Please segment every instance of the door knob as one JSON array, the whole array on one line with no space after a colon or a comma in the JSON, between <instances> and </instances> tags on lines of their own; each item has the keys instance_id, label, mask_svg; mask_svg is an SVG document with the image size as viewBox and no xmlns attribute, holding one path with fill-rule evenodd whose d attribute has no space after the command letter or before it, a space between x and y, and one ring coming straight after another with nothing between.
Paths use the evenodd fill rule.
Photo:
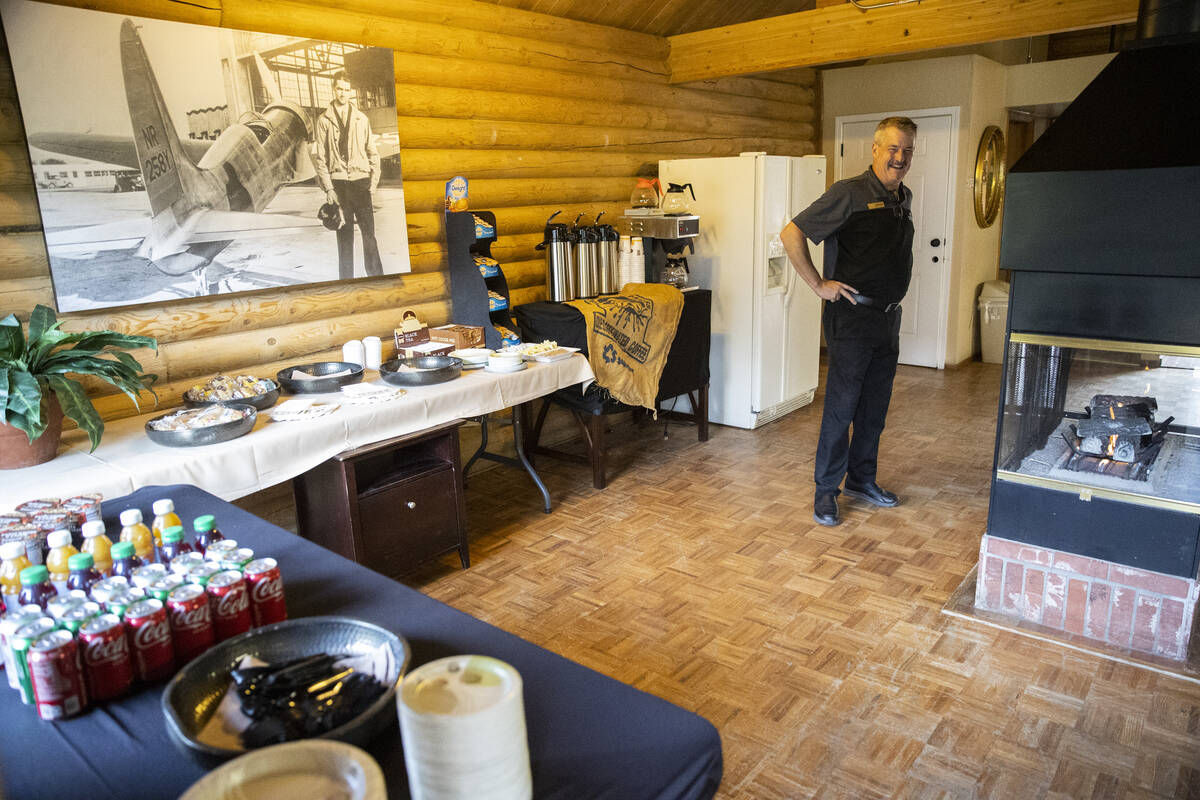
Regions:
<instances>
[{"instance_id":1,"label":"door knob","mask_svg":"<svg viewBox=\"0 0 1200 800\"><path fill-rule=\"evenodd\" d=\"M931 240L930 245L933 247L938 247L941 243L940 239L936 238L935 238Z\"/></svg>"}]
</instances>

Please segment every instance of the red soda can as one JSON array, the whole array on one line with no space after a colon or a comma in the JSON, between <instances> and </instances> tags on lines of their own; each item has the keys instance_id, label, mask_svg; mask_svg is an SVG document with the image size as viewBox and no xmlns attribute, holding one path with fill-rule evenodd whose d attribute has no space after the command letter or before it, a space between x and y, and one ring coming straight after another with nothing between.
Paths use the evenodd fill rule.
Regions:
<instances>
[{"instance_id":1,"label":"red soda can","mask_svg":"<svg viewBox=\"0 0 1200 800\"><path fill-rule=\"evenodd\" d=\"M94 702L100 702L120 696L129 689L133 681L133 666L124 627L120 619L114 614L104 614L88 620L79 631L78 642L83 652L83 662L88 691Z\"/></svg>"},{"instance_id":2,"label":"red soda can","mask_svg":"<svg viewBox=\"0 0 1200 800\"><path fill-rule=\"evenodd\" d=\"M38 715L43 720L59 720L78 715L88 707L88 698L80 662L77 644L69 631L60 629L46 633L33 642L28 653L28 663Z\"/></svg>"},{"instance_id":3,"label":"red soda can","mask_svg":"<svg viewBox=\"0 0 1200 800\"><path fill-rule=\"evenodd\" d=\"M125 623L136 677L141 681L150 682L170 677L175 670L175 660L170 627L166 610L162 602L156 599L150 598L134 604L126 610Z\"/></svg>"},{"instance_id":4,"label":"red soda can","mask_svg":"<svg viewBox=\"0 0 1200 800\"><path fill-rule=\"evenodd\" d=\"M274 558L260 558L245 564L243 571L249 592L253 624L257 627L287 620L287 610L280 570Z\"/></svg>"},{"instance_id":5,"label":"red soda can","mask_svg":"<svg viewBox=\"0 0 1200 800\"><path fill-rule=\"evenodd\" d=\"M207 585L207 590L213 610L213 625L217 641L222 641L250 630L252 620L248 585L240 572L230 570L217 573L210 578Z\"/></svg>"},{"instance_id":6,"label":"red soda can","mask_svg":"<svg viewBox=\"0 0 1200 800\"><path fill-rule=\"evenodd\" d=\"M214 642L214 622L208 597L203 586L192 584L183 584L170 591L166 602L177 663L184 664L206 651Z\"/></svg>"}]
</instances>

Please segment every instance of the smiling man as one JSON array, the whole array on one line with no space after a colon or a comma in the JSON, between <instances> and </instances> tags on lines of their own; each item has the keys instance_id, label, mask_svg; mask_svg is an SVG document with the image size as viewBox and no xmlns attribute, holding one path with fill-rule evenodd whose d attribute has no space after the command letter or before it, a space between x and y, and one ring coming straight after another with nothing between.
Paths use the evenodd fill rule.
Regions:
<instances>
[{"instance_id":1,"label":"smiling man","mask_svg":"<svg viewBox=\"0 0 1200 800\"><path fill-rule=\"evenodd\" d=\"M827 192L785 226L780 235L795 271L824 302L823 322L828 368L822 421L815 461L814 521L831 526L841 523L837 497L844 477L846 494L881 507L898 506L899 498L876 483L879 442L885 424L899 352L900 304L911 280L913 227L911 216L912 193L902 182L911 165L917 125L907 117L888 117L878 124L872 144L872 166L860 175L834 184ZM805 240L826 244L825 277L816 271Z\"/></svg>"}]
</instances>

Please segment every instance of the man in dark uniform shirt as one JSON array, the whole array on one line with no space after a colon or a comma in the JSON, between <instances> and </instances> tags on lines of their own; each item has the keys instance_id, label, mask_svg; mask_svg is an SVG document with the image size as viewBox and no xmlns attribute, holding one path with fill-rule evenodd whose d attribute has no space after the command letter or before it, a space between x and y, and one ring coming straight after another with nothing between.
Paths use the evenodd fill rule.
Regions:
<instances>
[{"instance_id":1,"label":"man in dark uniform shirt","mask_svg":"<svg viewBox=\"0 0 1200 800\"><path fill-rule=\"evenodd\" d=\"M897 496L876 484L879 441L885 423L899 351L900 305L911 281L913 228L911 216L911 191L901 182L911 166L916 125L907 117L890 117L879 123L873 138L871 167L859 176L835 183L825 194L794 218L780 234L795 271L824 302L823 329L827 347L828 368L823 415L815 462L814 520L823 525L838 525L840 520L836 497L844 477L846 494L886 508L899 504ZM832 262L832 274L823 279L812 262L806 241L827 242L827 266Z\"/></svg>"}]
</instances>

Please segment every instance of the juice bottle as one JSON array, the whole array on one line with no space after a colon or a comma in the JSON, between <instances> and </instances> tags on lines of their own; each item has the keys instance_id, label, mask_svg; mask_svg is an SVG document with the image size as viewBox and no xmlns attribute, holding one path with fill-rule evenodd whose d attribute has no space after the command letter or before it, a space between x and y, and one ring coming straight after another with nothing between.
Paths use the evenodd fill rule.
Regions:
<instances>
[{"instance_id":1,"label":"juice bottle","mask_svg":"<svg viewBox=\"0 0 1200 800\"><path fill-rule=\"evenodd\" d=\"M184 530L182 526L176 525L165 528L162 532L162 544L159 549L159 559L164 564L170 564L175 557L184 553L193 552L192 546L183 540Z\"/></svg>"},{"instance_id":2,"label":"juice bottle","mask_svg":"<svg viewBox=\"0 0 1200 800\"><path fill-rule=\"evenodd\" d=\"M23 569L20 574L21 589L19 596L19 605L36 605L46 610L48 603L58 595L49 578L49 573L45 565L34 565Z\"/></svg>"},{"instance_id":3,"label":"juice bottle","mask_svg":"<svg viewBox=\"0 0 1200 800\"><path fill-rule=\"evenodd\" d=\"M215 525L215 515L204 515L194 520L195 540L195 548L201 555L205 555L210 544L224 539L223 535Z\"/></svg>"},{"instance_id":4,"label":"juice bottle","mask_svg":"<svg viewBox=\"0 0 1200 800\"><path fill-rule=\"evenodd\" d=\"M81 552L70 557L69 561L70 573L67 584L68 590L80 590L86 593L90 593L92 585L101 579L99 572L95 569L93 557L90 553Z\"/></svg>"},{"instance_id":5,"label":"juice bottle","mask_svg":"<svg viewBox=\"0 0 1200 800\"><path fill-rule=\"evenodd\" d=\"M155 549L157 542L156 538L150 528L144 524L141 511L135 508L122 511L120 515L120 521L123 526L120 536L120 541L132 543L136 557L142 560L144 564L154 563L156 554Z\"/></svg>"},{"instance_id":6,"label":"juice bottle","mask_svg":"<svg viewBox=\"0 0 1200 800\"><path fill-rule=\"evenodd\" d=\"M132 582L133 571L142 565L141 559L137 556L132 542L123 541L113 544L111 551L113 560L112 577L123 577Z\"/></svg>"},{"instance_id":7,"label":"juice bottle","mask_svg":"<svg viewBox=\"0 0 1200 800\"><path fill-rule=\"evenodd\" d=\"M112 565L111 549L112 543L105 533L105 524L99 520L85 522L82 527L83 541L81 552L92 554L95 569L104 577L111 575Z\"/></svg>"},{"instance_id":8,"label":"juice bottle","mask_svg":"<svg viewBox=\"0 0 1200 800\"><path fill-rule=\"evenodd\" d=\"M25 546L23 542L15 541L0 545L0 592L3 596L3 603L10 608L15 608L19 605L17 599L20 593L22 586L20 575L22 570L32 565L27 555Z\"/></svg>"},{"instance_id":9,"label":"juice bottle","mask_svg":"<svg viewBox=\"0 0 1200 800\"><path fill-rule=\"evenodd\" d=\"M45 563L49 571L52 582L60 594L65 594L69 570L68 562L70 557L80 552L73 546L71 533L67 530L59 530L51 533L47 536L47 544L49 548Z\"/></svg>"},{"instance_id":10,"label":"juice bottle","mask_svg":"<svg viewBox=\"0 0 1200 800\"><path fill-rule=\"evenodd\" d=\"M162 543L161 535L164 529L173 526L182 526L182 521L175 512L173 501L169 499L159 499L152 504L152 509L155 515L152 524L152 530L156 546L161 547Z\"/></svg>"}]
</instances>

